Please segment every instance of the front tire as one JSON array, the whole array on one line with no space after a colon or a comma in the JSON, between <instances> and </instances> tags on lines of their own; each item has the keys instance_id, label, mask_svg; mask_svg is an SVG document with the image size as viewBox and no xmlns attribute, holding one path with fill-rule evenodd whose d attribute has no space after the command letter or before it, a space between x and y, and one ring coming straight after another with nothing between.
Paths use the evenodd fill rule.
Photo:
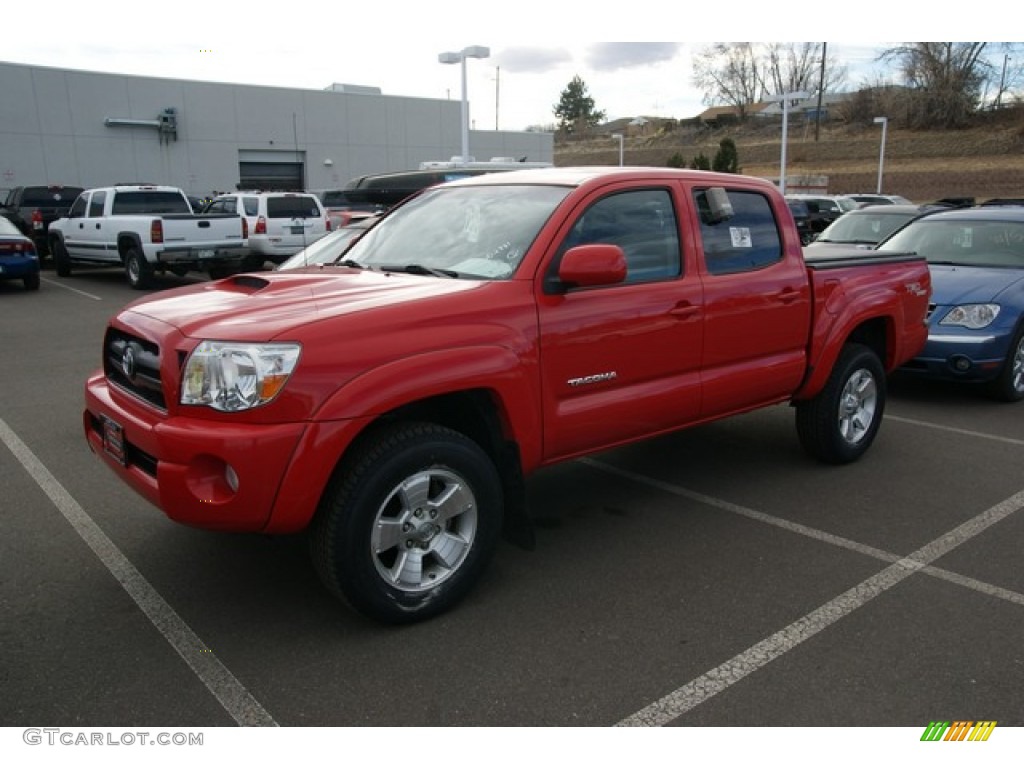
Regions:
<instances>
[{"instance_id":1,"label":"front tire","mask_svg":"<svg viewBox=\"0 0 1024 768\"><path fill-rule=\"evenodd\" d=\"M990 393L997 399L1007 402L1016 402L1024 399L1024 324L1017 331L1012 342L1003 368L999 375L990 385Z\"/></svg>"},{"instance_id":2,"label":"front tire","mask_svg":"<svg viewBox=\"0 0 1024 768\"><path fill-rule=\"evenodd\" d=\"M385 623L408 623L436 616L464 598L473 587L496 549L503 513L502 485L493 462L475 442L454 430L428 423L399 423L381 429L364 441L336 472L325 493L311 529L310 546L314 566L327 588L362 614Z\"/></svg>"},{"instance_id":3,"label":"front tire","mask_svg":"<svg viewBox=\"0 0 1024 768\"><path fill-rule=\"evenodd\" d=\"M126 275L129 284L133 289L142 290L150 288L153 282L153 270L138 247L132 246L125 251L124 258L124 263Z\"/></svg>"},{"instance_id":4,"label":"front tire","mask_svg":"<svg viewBox=\"0 0 1024 768\"><path fill-rule=\"evenodd\" d=\"M874 351L861 344L850 343L845 345L823 390L811 400L800 402L796 404L796 424L799 438L805 450L816 459L830 464L843 464L857 460L868 450L876 435L883 416L886 397L886 385L884 368Z\"/></svg>"}]
</instances>

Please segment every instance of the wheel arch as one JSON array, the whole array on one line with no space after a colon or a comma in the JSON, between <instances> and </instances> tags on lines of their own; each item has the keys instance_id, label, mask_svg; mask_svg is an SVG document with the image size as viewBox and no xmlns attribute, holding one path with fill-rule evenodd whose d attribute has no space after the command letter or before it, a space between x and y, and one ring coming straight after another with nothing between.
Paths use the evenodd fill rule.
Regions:
<instances>
[{"instance_id":1,"label":"wheel arch","mask_svg":"<svg viewBox=\"0 0 1024 768\"><path fill-rule=\"evenodd\" d=\"M793 400L797 401L808 399L816 395L825 385L845 346L850 343L859 343L871 349L878 357L887 373L894 367L895 348L893 342L895 327L892 317L886 316L876 316L862 321L851 329L841 332L836 332L825 346L825 350L820 358L814 362L804 382L794 395Z\"/></svg>"},{"instance_id":2,"label":"wheel arch","mask_svg":"<svg viewBox=\"0 0 1024 768\"><path fill-rule=\"evenodd\" d=\"M146 258L139 235L133 232L122 232L117 235L117 251L122 265L125 263L126 253L130 248L138 248L144 260Z\"/></svg>"}]
</instances>

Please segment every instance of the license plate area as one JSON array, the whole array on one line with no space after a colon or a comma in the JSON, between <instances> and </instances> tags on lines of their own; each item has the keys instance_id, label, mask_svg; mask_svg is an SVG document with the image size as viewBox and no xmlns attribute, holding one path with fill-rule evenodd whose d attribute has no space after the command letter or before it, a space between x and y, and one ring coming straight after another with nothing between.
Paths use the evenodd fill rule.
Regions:
<instances>
[{"instance_id":1,"label":"license plate area","mask_svg":"<svg viewBox=\"0 0 1024 768\"><path fill-rule=\"evenodd\" d=\"M291 234L298 235L302 234L306 231L304 226L291 226L290 228Z\"/></svg>"},{"instance_id":2,"label":"license plate area","mask_svg":"<svg viewBox=\"0 0 1024 768\"><path fill-rule=\"evenodd\" d=\"M105 452L120 464L126 466L125 446L123 428L120 424L105 416L101 416L102 426L103 447Z\"/></svg>"}]
</instances>

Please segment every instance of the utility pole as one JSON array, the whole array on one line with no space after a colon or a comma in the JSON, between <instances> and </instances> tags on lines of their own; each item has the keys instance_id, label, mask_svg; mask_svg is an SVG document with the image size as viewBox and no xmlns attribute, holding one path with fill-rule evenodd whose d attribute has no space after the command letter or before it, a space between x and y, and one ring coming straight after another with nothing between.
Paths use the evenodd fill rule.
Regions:
<instances>
[{"instance_id":1,"label":"utility pole","mask_svg":"<svg viewBox=\"0 0 1024 768\"><path fill-rule=\"evenodd\" d=\"M827 48L827 42L822 42L822 51L820 73L815 125L815 142L819 141L821 117L822 108L826 58Z\"/></svg>"}]
</instances>

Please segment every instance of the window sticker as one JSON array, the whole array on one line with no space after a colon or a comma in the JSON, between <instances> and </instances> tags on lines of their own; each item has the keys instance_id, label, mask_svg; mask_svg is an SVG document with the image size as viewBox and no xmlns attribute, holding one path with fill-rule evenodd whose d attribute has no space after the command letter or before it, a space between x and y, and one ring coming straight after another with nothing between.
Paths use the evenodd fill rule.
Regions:
<instances>
[{"instance_id":1,"label":"window sticker","mask_svg":"<svg viewBox=\"0 0 1024 768\"><path fill-rule=\"evenodd\" d=\"M732 247L737 248L752 248L752 243L750 231L748 227L729 227Z\"/></svg>"}]
</instances>

